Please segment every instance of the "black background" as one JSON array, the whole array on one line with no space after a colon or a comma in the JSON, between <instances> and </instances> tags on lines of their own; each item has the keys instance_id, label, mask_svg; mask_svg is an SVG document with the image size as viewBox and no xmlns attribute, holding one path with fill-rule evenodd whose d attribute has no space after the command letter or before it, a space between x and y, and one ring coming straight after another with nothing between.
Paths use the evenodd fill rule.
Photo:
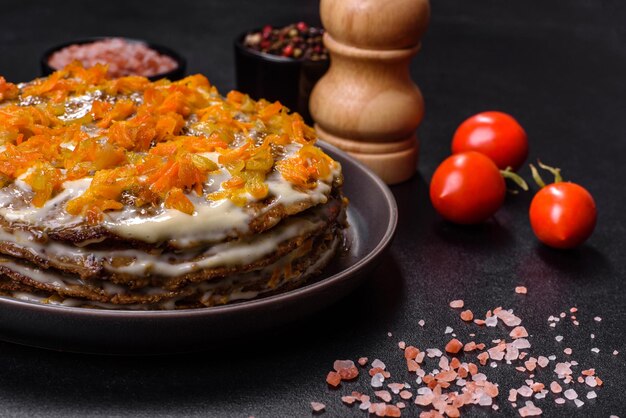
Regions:
<instances>
[{"instance_id":1,"label":"black background","mask_svg":"<svg viewBox=\"0 0 626 418\"><path fill-rule=\"evenodd\" d=\"M49 352L0 342L0 416L258 416L310 416L310 400L327 403L326 416L366 416L364 412L341 405L340 395L355 389L370 392L365 376L333 393L323 382L335 359L365 356L385 360L397 380L413 382L404 371L402 355L396 344L400 339L423 348L441 346L451 337L443 331L450 324L462 340L477 327L461 324L457 313L446 306L449 300L460 298L478 315L497 306L513 308L531 334L532 355L553 354L564 361L563 347L571 347L580 369L595 367L606 386L597 390L598 398L588 402L582 384L575 387L586 406L554 405L553 396L535 402L547 416L625 416L626 297L623 292L625 275L624 156L626 149L626 3L620 1L438 0L432 4L432 20L421 51L412 64L412 76L425 95L426 117L419 131L422 143L418 174L412 181L393 187L400 213L398 233L390 252L372 278L341 303L305 321L270 332L262 338L251 337L233 347L206 352L165 357L105 357ZM267 23L284 24L300 20L318 22L318 3L314 1L175 1L42 2L28 1L0 1L0 73L10 81L26 81L39 75L38 56L51 45L86 36L119 35L146 39L172 47L188 58L189 73L203 72L224 93L235 87L232 42L238 32ZM428 202L427 185L436 166L449 152L449 142L456 126L470 114L492 109L507 111L517 117L529 134L531 156L561 167L567 178L585 185L596 198L599 214L597 230L585 246L570 252L553 251L537 244L528 223L527 212L531 194L512 196L492 221L474 228L460 228L441 221ZM506 399L509 388L523 385L524 375L503 364L487 371L491 380L500 383L499 416L515 415ZM546 319L576 305L580 327L565 321L552 330ZM484 342L506 335L503 328L481 332ZM472 406L467 415L486 416L491 410ZM513 292L516 285L526 285L530 293L524 297ZM547 383L556 377L544 370L537 379ZM553 340L557 333L566 337L561 344ZM599 347L600 354L590 353L590 347ZM598 324L592 320L597 314L604 319ZM425 318L424 329L416 323Z\"/></svg>"}]
</instances>

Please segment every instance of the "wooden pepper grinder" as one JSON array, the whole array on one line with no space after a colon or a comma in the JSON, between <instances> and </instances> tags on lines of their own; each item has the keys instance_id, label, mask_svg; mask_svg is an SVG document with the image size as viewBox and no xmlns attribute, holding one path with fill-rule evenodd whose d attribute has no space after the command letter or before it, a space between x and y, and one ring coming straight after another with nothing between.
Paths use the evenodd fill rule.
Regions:
<instances>
[{"instance_id":1,"label":"wooden pepper grinder","mask_svg":"<svg viewBox=\"0 0 626 418\"><path fill-rule=\"evenodd\" d=\"M416 169L418 153L418 142L416 131L423 117L424 109L423 99L419 88L412 82L409 72L410 59L419 51L421 38L428 24L430 9L428 0L321 0L320 10L322 22L325 28L324 41L331 55L331 65L329 71L315 86L310 98L310 109L319 137L346 151L369 167L388 184L399 183L412 177Z\"/></svg>"}]
</instances>

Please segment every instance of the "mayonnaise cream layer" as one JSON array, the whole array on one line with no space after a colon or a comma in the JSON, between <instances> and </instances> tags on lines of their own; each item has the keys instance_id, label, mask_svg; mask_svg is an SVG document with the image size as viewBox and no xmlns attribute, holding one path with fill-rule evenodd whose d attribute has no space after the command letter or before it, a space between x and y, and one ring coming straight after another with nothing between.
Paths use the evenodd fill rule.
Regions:
<instances>
[{"instance_id":1,"label":"mayonnaise cream layer","mask_svg":"<svg viewBox=\"0 0 626 418\"><path fill-rule=\"evenodd\" d=\"M22 249L29 251L41 259L48 261L54 260L63 267L64 260L68 270L73 265L86 263L99 265L107 272L138 276L153 275L165 277L175 277L207 269L245 265L261 260L276 251L280 244L301 236L313 233L325 226L332 207L320 206L297 216L286 219L271 230L245 238L225 242L210 246L201 251L174 253L149 252L133 249L96 250L86 247L79 247L52 241L43 244L37 242L30 232L18 230L11 232L0 229L0 239ZM115 260L124 260L124 265L120 266Z\"/></svg>"},{"instance_id":2,"label":"mayonnaise cream layer","mask_svg":"<svg viewBox=\"0 0 626 418\"><path fill-rule=\"evenodd\" d=\"M272 172L266 180L269 190L269 196L273 197L272 203L264 207L260 213L235 205L228 199L209 201L192 193L189 196L195 204L195 211L191 216L174 209L160 208L154 213L145 213L145 210L128 205L120 211L108 211L102 226L114 234L123 238L152 244L167 241L172 245L179 248L187 248L206 243L215 242L249 233L249 224L254 218L275 207L281 205L285 207L309 202L312 206L325 203L331 190L333 180L340 175L341 166L337 165L329 177L320 181L314 189L303 191L297 190L276 171ZM0 188L0 216L10 223L24 224L49 230L72 227L85 221L82 217L70 215L65 209L65 204L70 200L82 195L91 183L92 177L63 183L63 190L39 208L29 205L18 205L20 197L31 193L30 187L18 178L13 187ZM222 172L211 176L205 184L205 188L214 191L220 190L222 181L229 178L229 174L222 168ZM289 144L288 155L294 154L299 149L299 144ZM218 156L208 152L207 157L216 160Z\"/></svg>"},{"instance_id":3,"label":"mayonnaise cream layer","mask_svg":"<svg viewBox=\"0 0 626 418\"><path fill-rule=\"evenodd\" d=\"M11 292L11 296L19 300L65 306L81 306L87 304L106 309L128 309L132 310L161 309L174 309L178 301L192 294L200 293L199 301L208 306L226 303L238 300L252 299L269 292L275 291L294 280L301 281L319 271L328 263L335 253L340 241L339 237L335 237L329 246L319 254L316 260L310 265L296 279L284 273L276 283L265 282L258 290L246 290L260 280L266 280L276 269L280 269L303 255L299 248L287 254L274 263L261 269L246 273L214 281L197 283L188 286L178 295L154 304L143 304L139 303L124 305L89 301L73 298L67 298L61 301L50 299L24 292ZM67 291L76 286L86 285L79 279L5 260L0 260L3 265L42 284L50 286L59 291ZM122 287L111 284L103 283L102 291L108 296L113 297L125 291ZM148 286L134 292L146 295L161 295L170 293L160 288Z\"/></svg>"}]
</instances>

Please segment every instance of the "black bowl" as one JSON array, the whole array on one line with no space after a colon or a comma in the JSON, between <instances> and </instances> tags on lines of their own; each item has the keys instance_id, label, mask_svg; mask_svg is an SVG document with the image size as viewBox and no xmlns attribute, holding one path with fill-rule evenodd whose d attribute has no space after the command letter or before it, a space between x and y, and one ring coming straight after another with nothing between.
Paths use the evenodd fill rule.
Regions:
<instances>
[{"instance_id":1,"label":"black bowl","mask_svg":"<svg viewBox=\"0 0 626 418\"><path fill-rule=\"evenodd\" d=\"M174 81L183 78L186 73L186 60L180 54L173 50L164 46L142 40L130 38L113 36L107 37L93 37L70 41L57 45L45 51L40 60L41 70L42 76L47 76L58 70L51 67L48 63L51 56L56 52L66 47L73 45L79 45L86 44L101 40L113 38L120 38L132 43L142 43L161 54L169 56L177 62L177 67L168 72L147 77L149 80L154 81L164 78Z\"/></svg>"},{"instance_id":2,"label":"black bowl","mask_svg":"<svg viewBox=\"0 0 626 418\"><path fill-rule=\"evenodd\" d=\"M238 35L234 43L235 55L237 89L249 95L256 100L263 98L272 101L279 101L290 109L301 114L307 123L313 122L309 112L309 97L314 84L328 71L330 60L321 60L317 61L284 57L256 51L245 46L243 42L246 36L250 31Z\"/></svg>"}]
</instances>

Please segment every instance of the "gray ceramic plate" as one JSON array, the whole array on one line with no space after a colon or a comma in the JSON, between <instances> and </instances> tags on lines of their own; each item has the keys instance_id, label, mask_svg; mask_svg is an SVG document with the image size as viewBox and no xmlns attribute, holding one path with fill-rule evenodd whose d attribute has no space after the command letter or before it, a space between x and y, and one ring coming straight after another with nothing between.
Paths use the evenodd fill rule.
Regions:
<instances>
[{"instance_id":1,"label":"gray ceramic plate","mask_svg":"<svg viewBox=\"0 0 626 418\"><path fill-rule=\"evenodd\" d=\"M347 294L371 271L393 238L397 222L397 207L393 196L385 184L364 166L333 146L321 144L328 153L342 164L345 179L344 192L350 199L348 218L351 226L348 231L350 249L347 254L338 257L316 280L301 288L266 298L217 307L189 310L167 311L113 311L54 306L26 302L0 296L0 339L21 344L63 351L112 354L153 354L202 350L218 343L243 337L301 318L325 307Z\"/></svg>"}]
</instances>

